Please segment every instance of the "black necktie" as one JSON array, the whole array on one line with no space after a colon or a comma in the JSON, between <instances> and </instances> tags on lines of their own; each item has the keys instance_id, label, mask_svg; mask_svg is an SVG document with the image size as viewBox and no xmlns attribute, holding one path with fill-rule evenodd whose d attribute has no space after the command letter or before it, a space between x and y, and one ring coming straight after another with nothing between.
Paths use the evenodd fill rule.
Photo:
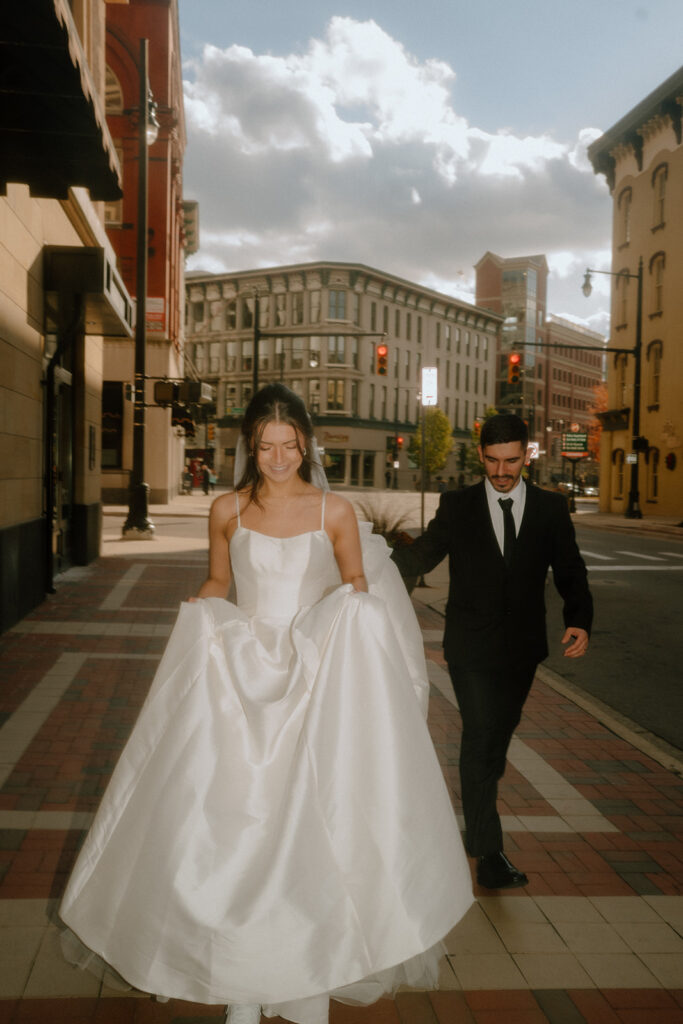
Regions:
<instances>
[{"instance_id":1,"label":"black necktie","mask_svg":"<svg viewBox=\"0 0 683 1024\"><path fill-rule=\"evenodd\" d=\"M504 522L504 535L503 554L505 562L508 567L511 565L516 537L515 525L512 511L513 499L509 498L505 499L500 498L498 501L503 512Z\"/></svg>"}]
</instances>

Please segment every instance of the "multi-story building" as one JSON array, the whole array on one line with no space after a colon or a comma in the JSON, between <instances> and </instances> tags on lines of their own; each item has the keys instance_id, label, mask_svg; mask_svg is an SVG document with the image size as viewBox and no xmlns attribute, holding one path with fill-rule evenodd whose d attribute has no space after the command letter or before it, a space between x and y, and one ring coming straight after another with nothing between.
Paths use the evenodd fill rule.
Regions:
<instances>
[{"instance_id":1,"label":"multi-story building","mask_svg":"<svg viewBox=\"0 0 683 1024\"><path fill-rule=\"evenodd\" d=\"M101 528L100 464L102 384L105 338L132 336L133 307L104 228L104 202L118 200L122 194L120 164L104 115L106 5L104 0L82 0L73 6L61 0L37 0L29 4L3 4L0 22L0 367L0 630L10 627L52 590L54 576L68 564L84 564L99 556Z\"/></svg>"},{"instance_id":2,"label":"multi-story building","mask_svg":"<svg viewBox=\"0 0 683 1024\"><path fill-rule=\"evenodd\" d=\"M183 371L184 300L184 258L190 251L185 234L187 209L182 200L182 164L186 144L177 0L130 0L107 5L106 88L106 114L122 170L123 197L105 207L106 229L117 255L121 275L129 291L135 296L137 281L137 248L139 61L139 40L149 39L149 81L159 127L157 138L149 147L146 331L146 397L144 477L150 488L149 501L162 503L179 490L184 456L184 431L173 429L172 409L153 405L153 377L179 378ZM102 493L105 502L127 503L133 455L133 403L126 400L126 388L134 382L134 341L122 339L105 344L102 407L103 422Z\"/></svg>"},{"instance_id":3,"label":"multi-story building","mask_svg":"<svg viewBox=\"0 0 683 1024\"><path fill-rule=\"evenodd\" d=\"M538 445L539 459L535 470L540 483L555 484L567 474L567 464L561 457L561 435L575 425L584 432L594 417L592 406L595 400L595 389L603 378L603 356L601 351L589 351L593 347L601 349L605 342L602 335L547 313L548 264L544 255L503 258L488 251L475 266L476 276L476 305L493 310L504 317L496 366L495 405L502 411L513 411L528 421L530 438ZM510 383L509 359L512 352L521 356L519 382ZM594 476L598 467L582 463L581 477Z\"/></svg>"},{"instance_id":4,"label":"multi-story building","mask_svg":"<svg viewBox=\"0 0 683 1024\"><path fill-rule=\"evenodd\" d=\"M348 485L383 486L393 450L400 447L398 486L411 486L416 468L408 459L408 440L419 422L421 369L426 366L438 367L439 406L449 419L456 437L467 439L475 421L493 403L496 341L501 318L478 307L361 264L324 261L223 274L187 274L187 352L196 373L217 388L215 449L211 437L212 423L199 427L198 450L212 460L223 481L231 481L238 420L256 385L279 379L303 397L311 413L331 482ZM387 345L387 374L377 373L377 347ZM454 456L443 475L456 475L459 466Z\"/></svg>"},{"instance_id":5,"label":"multi-story building","mask_svg":"<svg viewBox=\"0 0 683 1024\"><path fill-rule=\"evenodd\" d=\"M599 387L604 381L604 352L605 338L598 333L551 314L547 318L547 344L545 366L545 385L540 396L544 403L543 417L546 434L545 446L546 450L545 469L551 483L569 476L569 464L562 457L562 435L576 429L583 433L588 432L594 420ZM579 463L577 474L585 483L598 484L599 467L592 457Z\"/></svg>"},{"instance_id":6,"label":"multi-story building","mask_svg":"<svg viewBox=\"0 0 683 1024\"><path fill-rule=\"evenodd\" d=\"M656 513L683 514L683 343L683 147L682 140L683 72L681 68L591 145L588 154L596 173L605 175L613 198L612 275L612 328L609 349L639 349L639 355L608 352L608 409L603 419L600 498L602 510L646 515Z\"/></svg>"}]
</instances>

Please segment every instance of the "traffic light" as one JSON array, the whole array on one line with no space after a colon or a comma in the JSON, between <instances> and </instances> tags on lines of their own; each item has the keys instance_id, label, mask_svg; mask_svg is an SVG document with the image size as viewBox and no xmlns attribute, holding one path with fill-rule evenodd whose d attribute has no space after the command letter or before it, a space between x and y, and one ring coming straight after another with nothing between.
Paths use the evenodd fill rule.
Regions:
<instances>
[{"instance_id":1,"label":"traffic light","mask_svg":"<svg viewBox=\"0 0 683 1024\"><path fill-rule=\"evenodd\" d=\"M475 437L478 439L480 435L481 428L481 424L479 420L475 420L473 428L474 430Z\"/></svg>"},{"instance_id":2,"label":"traffic light","mask_svg":"<svg viewBox=\"0 0 683 1024\"><path fill-rule=\"evenodd\" d=\"M207 440L211 442L215 440L215 426L212 422L207 425Z\"/></svg>"},{"instance_id":3,"label":"traffic light","mask_svg":"<svg viewBox=\"0 0 683 1024\"><path fill-rule=\"evenodd\" d=\"M508 355L508 383L513 384L519 384L521 373L521 357L519 353L513 352Z\"/></svg>"},{"instance_id":4,"label":"traffic light","mask_svg":"<svg viewBox=\"0 0 683 1024\"><path fill-rule=\"evenodd\" d=\"M376 346L376 373L382 376L386 376L388 372L388 346L383 343Z\"/></svg>"},{"instance_id":5,"label":"traffic light","mask_svg":"<svg viewBox=\"0 0 683 1024\"><path fill-rule=\"evenodd\" d=\"M399 450L403 448L404 439L402 436L398 436L396 440L397 440L397 446Z\"/></svg>"}]
</instances>

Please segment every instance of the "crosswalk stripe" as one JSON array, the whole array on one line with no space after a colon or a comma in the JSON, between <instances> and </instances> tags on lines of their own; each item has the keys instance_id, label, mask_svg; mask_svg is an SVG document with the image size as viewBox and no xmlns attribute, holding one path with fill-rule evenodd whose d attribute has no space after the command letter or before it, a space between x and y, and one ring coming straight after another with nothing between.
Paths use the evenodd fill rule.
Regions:
<instances>
[{"instance_id":1,"label":"crosswalk stripe","mask_svg":"<svg viewBox=\"0 0 683 1024\"><path fill-rule=\"evenodd\" d=\"M608 561L613 561L615 556L601 554L596 552L581 549L581 553L584 557L588 557L595 558Z\"/></svg>"},{"instance_id":2,"label":"crosswalk stripe","mask_svg":"<svg viewBox=\"0 0 683 1024\"><path fill-rule=\"evenodd\" d=\"M640 558L651 561L664 561L664 559L659 556L648 555L637 552L631 551L620 550L615 553L637 558Z\"/></svg>"}]
</instances>

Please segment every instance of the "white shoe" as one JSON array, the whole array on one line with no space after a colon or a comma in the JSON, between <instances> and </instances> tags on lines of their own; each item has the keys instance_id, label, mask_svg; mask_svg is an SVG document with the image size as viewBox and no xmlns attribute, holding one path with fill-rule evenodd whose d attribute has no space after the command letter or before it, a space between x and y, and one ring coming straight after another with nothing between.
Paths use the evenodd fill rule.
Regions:
<instances>
[{"instance_id":1,"label":"white shoe","mask_svg":"<svg viewBox=\"0 0 683 1024\"><path fill-rule=\"evenodd\" d=\"M261 1008L260 1004L232 1004L227 1007L225 1020L225 1024L260 1024L261 1016Z\"/></svg>"}]
</instances>

